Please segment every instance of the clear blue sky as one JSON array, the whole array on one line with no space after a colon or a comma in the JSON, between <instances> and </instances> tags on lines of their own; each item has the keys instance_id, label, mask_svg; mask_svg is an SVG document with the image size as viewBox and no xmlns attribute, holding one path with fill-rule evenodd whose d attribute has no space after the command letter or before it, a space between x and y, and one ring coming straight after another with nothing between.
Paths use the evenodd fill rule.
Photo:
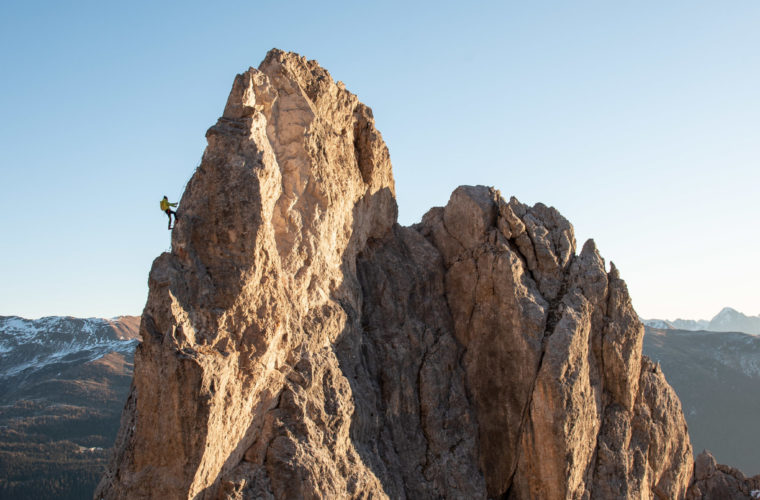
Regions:
<instances>
[{"instance_id":1,"label":"clear blue sky","mask_svg":"<svg viewBox=\"0 0 760 500\"><path fill-rule=\"evenodd\" d=\"M709 318L726 305L754 315L760 313L760 208L760 5L757 1L527 2L102 2L36 2L5 0L0 6L0 314L103 316L140 313L147 296L147 276L153 258L170 246L165 215L156 207L162 195L178 200L205 147L204 133L220 115L235 74L258 64L271 47L295 51L322 64L372 108L394 164L401 224L415 223L430 206L445 204L451 191L459 184L488 184L531 204L540 201L558 208L574 225L579 242L594 237L605 259L614 261L629 285L637 311L644 317Z\"/></svg>"}]
</instances>

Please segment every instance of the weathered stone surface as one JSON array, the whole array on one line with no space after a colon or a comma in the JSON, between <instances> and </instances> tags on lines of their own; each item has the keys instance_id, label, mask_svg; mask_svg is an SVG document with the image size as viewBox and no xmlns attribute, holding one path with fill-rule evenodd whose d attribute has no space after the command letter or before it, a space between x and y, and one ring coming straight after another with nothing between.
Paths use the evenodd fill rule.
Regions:
<instances>
[{"instance_id":1,"label":"weathered stone surface","mask_svg":"<svg viewBox=\"0 0 760 500\"><path fill-rule=\"evenodd\" d=\"M432 208L417 226L398 226L389 154L366 106L314 62L273 49L259 67L237 76L222 118L207 132L208 148L181 201L171 252L157 258L150 273L150 293L141 324L143 343L136 354L134 383L113 462L95 495L99 498L574 498L683 498L692 474L692 453L678 399L654 365L641 355L643 330L616 267L608 271L592 240L577 255L572 226L555 209L540 204L530 207L485 186L461 186L445 207Z\"/></svg>"},{"instance_id":2,"label":"weathered stone surface","mask_svg":"<svg viewBox=\"0 0 760 500\"><path fill-rule=\"evenodd\" d=\"M760 498L760 474L750 478L746 478L741 471L734 468L716 463L715 459L709 451L705 450L696 457L693 480L686 497L690 500L695 499L720 500L743 500L753 498Z\"/></svg>"},{"instance_id":3,"label":"weathered stone surface","mask_svg":"<svg viewBox=\"0 0 760 500\"><path fill-rule=\"evenodd\" d=\"M678 401L662 377L653 379L642 366L641 345L644 332L631 305L627 291L614 266L608 274L592 240L586 244L580 256L574 256L575 244L570 224L555 211L540 204L530 209L513 198L507 205L494 190L483 187L459 187L444 210L431 210L417 228L439 248L447 265L447 297L459 341L465 348L463 363L479 422L480 462L490 498L506 494L514 498L649 498L657 489L673 497L683 497L691 474L691 451ZM651 442L650 435L661 442Z\"/></svg>"},{"instance_id":4,"label":"weathered stone surface","mask_svg":"<svg viewBox=\"0 0 760 500\"><path fill-rule=\"evenodd\" d=\"M363 463L349 436L354 408L349 384L339 367L334 346L346 327L347 314L340 300L360 309L355 256L370 238L383 238L397 218L389 153L373 124L371 112L313 61L273 50L259 67L237 77L223 116L207 133L208 147L181 200L180 219L172 235L172 251L155 260L150 276L150 294L140 328L144 341L137 351L133 393L134 411L127 411L118 456L97 494L110 498L209 498L221 491L267 492L278 497L325 495L336 492L383 490L376 477Z\"/></svg>"}]
</instances>

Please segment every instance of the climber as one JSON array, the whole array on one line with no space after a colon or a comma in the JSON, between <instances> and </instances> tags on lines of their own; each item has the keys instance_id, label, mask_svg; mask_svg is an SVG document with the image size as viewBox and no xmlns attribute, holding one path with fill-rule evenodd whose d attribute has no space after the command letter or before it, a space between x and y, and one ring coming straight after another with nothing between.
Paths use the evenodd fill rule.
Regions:
<instances>
[{"instance_id":1,"label":"climber","mask_svg":"<svg viewBox=\"0 0 760 500\"><path fill-rule=\"evenodd\" d=\"M171 210L170 206L171 207L176 207L178 203L169 203L167 196L164 196L160 203L161 210L165 212L169 218L168 229L171 230L172 228L172 213L174 216L174 220L175 226L177 221L177 215L175 211Z\"/></svg>"}]
</instances>

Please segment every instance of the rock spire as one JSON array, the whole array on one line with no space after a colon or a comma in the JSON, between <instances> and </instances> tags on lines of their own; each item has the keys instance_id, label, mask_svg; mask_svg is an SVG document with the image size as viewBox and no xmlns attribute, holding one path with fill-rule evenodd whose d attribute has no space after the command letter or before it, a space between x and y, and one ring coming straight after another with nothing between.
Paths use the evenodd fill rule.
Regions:
<instances>
[{"instance_id":1,"label":"rock spire","mask_svg":"<svg viewBox=\"0 0 760 500\"><path fill-rule=\"evenodd\" d=\"M412 228L398 225L390 158L370 110L315 61L274 49L259 66L237 76L222 117L207 131L208 147L181 200L171 251L156 258L151 270L132 387L112 463L96 492L96 498L544 498L683 498L693 471L692 451L679 401L656 365L641 355L643 330L615 265L608 271L592 240L577 254L572 225L556 210L541 204L530 207L481 185L456 188L446 206L432 209Z\"/></svg>"}]
</instances>

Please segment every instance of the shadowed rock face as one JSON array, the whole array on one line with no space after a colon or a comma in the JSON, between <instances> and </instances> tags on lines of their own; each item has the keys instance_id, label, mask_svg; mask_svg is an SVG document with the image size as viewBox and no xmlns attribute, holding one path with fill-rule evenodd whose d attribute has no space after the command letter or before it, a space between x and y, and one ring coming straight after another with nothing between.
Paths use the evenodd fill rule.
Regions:
<instances>
[{"instance_id":1,"label":"shadowed rock face","mask_svg":"<svg viewBox=\"0 0 760 500\"><path fill-rule=\"evenodd\" d=\"M715 459L710 452L704 451L696 457L693 480L687 495L688 500L700 499L740 500L760 498L760 475L748 478L740 471L732 467L716 463Z\"/></svg>"},{"instance_id":2,"label":"shadowed rock face","mask_svg":"<svg viewBox=\"0 0 760 500\"><path fill-rule=\"evenodd\" d=\"M457 188L446 207L431 209L415 227L398 226L390 157L369 110L315 62L273 49L259 67L237 76L222 118L207 133L208 147L182 198L171 251L157 258L151 271L132 388L112 463L96 493L96 498L370 498L683 498L692 475L692 454L679 401L657 368L641 355L643 333L624 284L613 265L609 273L592 240L577 255L572 226L555 209L539 204L531 208L483 186Z\"/></svg>"}]
</instances>

